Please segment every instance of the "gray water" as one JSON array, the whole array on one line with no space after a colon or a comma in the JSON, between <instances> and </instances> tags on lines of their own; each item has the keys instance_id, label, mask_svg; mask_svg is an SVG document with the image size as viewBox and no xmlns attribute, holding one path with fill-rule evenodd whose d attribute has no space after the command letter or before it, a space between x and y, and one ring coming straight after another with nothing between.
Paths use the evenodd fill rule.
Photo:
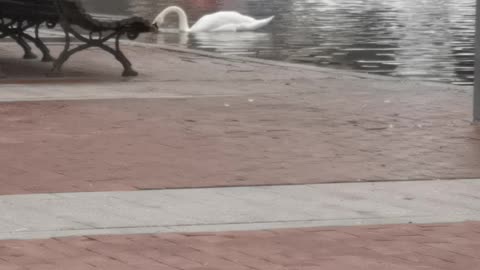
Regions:
<instances>
[{"instance_id":1,"label":"gray water","mask_svg":"<svg viewBox=\"0 0 480 270\"><path fill-rule=\"evenodd\" d=\"M164 8L171 5L178 5L186 10L192 24L203 15L221 10L234 10L258 18L275 15L274 21L268 26L256 32L242 33L212 33L190 34L168 33L145 35L141 41L179 46L217 52L229 55L237 55L267 59L301 63L343 69L353 69L378 74L465 85L470 85L473 80L473 57L475 0L268 0L84 0L88 10L97 13L116 15L139 15L151 20ZM168 19L174 27L177 18L173 16Z\"/></svg>"}]
</instances>

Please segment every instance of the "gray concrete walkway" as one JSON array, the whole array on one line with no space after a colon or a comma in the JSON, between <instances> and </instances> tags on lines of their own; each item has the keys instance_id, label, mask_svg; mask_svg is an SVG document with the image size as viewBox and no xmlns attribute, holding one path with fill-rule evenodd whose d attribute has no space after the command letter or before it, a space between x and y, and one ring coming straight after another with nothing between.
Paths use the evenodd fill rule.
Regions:
<instances>
[{"instance_id":1,"label":"gray concrete walkway","mask_svg":"<svg viewBox=\"0 0 480 270\"><path fill-rule=\"evenodd\" d=\"M0 196L0 239L19 239L46 238L57 236L112 234L127 234L169 232L246 230L277 228L371 224L456 222L480 219L480 180L456 180L454 181L429 181L331 184L279 186L215 188L112 192L74 193L62 193Z\"/></svg>"}]
</instances>

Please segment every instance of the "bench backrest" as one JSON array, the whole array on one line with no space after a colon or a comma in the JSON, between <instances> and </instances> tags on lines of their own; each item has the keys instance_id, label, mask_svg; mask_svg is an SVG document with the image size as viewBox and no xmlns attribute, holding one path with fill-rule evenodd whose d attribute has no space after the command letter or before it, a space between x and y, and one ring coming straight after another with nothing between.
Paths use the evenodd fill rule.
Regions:
<instances>
[{"instance_id":1,"label":"bench backrest","mask_svg":"<svg viewBox=\"0 0 480 270\"><path fill-rule=\"evenodd\" d=\"M122 29L129 33L134 33L147 32L151 30L151 26L149 22L139 17L133 17L127 20L109 21L101 20L97 20L87 13L82 4L79 0L0 0L0 18L10 18L16 21L27 21L39 24L45 22L49 23L53 25L64 22L68 25L75 25L92 32L100 32L106 30L117 30Z\"/></svg>"},{"instance_id":2,"label":"bench backrest","mask_svg":"<svg viewBox=\"0 0 480 270\"><path fill-rule=\"evenodd\" d=\"M96 26L92 22L92 17L87 13L82 4L82 3L77 0L54 0L60 13L64 19L68 21L68 23L76 25L86 29L95 30Z\"/></svg>"},{"instance_id":3,"label":"bench backrest","mask_svg":"<svg viewBox=\"0 0 480 270\"><path fill-rule=\"evenodd\" d=\"M107 29L112 30L116 30L123 29L133 33L148 32L152 30L149 22L139 17L134 17L124 20L98 20L88 14L79 0L55 0L58 8L63 19L68 21L69 24L79 26L84 29L95 32L96 31L100 32Z\"/></svg>"},{"instance_id":4,"label":"bench backrest","mask_svg":"<svg viewBox=\"0 0 480 270\"><path fill-rule=\"evenodd\" d=\"M58 10L55 3L56 0L0 0L0 16L3 18L11 18L19 20L25 20L34 21L38 20L41 21L45 21L58 20L59 16L58 14Z\"/></svg>"}]
</instances>

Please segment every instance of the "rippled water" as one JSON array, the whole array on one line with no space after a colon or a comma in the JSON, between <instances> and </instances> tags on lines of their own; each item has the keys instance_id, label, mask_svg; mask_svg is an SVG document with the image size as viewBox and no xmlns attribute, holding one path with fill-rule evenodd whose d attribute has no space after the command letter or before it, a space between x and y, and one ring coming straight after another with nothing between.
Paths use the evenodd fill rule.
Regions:
<instances>
[{"instance_id":1,"label":"rippled water","mask_svg":"<svg viewBox=\"0 0 480 270\"><path fill-rule=\"evenodd\" d=\"M139 15L151 20L165 7L174 4L183 7L189 16L192 24L202 15L221 10L235 10L258 18L276 15L274 21L267 27L257 32L241 33L207 33L183 35L176 33L154 34L144 37L142 41L167 44L230 54L293 62L305 63L328 67L360 70L378 74L422 79L468 85L473 81L473 57L475 0L268 0L83 0L91 12L116 15ZM169 20L174 25L176 19L173 15Z\"/></svg>"}]
</instances>

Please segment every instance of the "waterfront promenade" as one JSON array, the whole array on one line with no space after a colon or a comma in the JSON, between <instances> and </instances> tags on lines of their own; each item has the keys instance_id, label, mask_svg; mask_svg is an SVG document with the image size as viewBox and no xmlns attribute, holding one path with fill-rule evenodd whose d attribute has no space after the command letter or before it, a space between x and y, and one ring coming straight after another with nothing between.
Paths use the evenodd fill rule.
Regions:
<instances>
[{"instance_id":1,"label":"waterfront promenade","mask_svg":"<svg viewBox=\"0 0 480 270\"><path fill-rule=\"evenodd\" d=\"M480 181L480 128L471 124L471 88L419 82L304 66L165 49L150 45L131 44L124 49L141 75L132 79L121 79L119 66L110 56L95 50L80 54L68 62L62 78L45 78L49 64L17 59L20 54L16 46L4 43L0 50L0 67L7 77L0 79L0 161L2 165L0 173L0 269L340 269L476 269L480 262Z\"/></svg>"}]
</instances>

